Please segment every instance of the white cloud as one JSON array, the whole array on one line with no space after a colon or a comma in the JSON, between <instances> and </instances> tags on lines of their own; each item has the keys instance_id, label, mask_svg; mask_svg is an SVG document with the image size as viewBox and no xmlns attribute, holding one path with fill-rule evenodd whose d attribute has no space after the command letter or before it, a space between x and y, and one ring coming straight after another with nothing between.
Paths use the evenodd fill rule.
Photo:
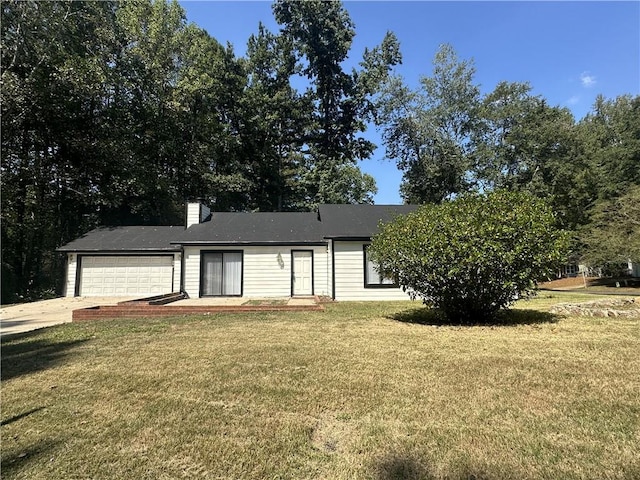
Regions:
<instances>
[{"instance_id":1,"label":"white cloud","mask_svg":"<svg viewBox=\"0 0 640 480\"><path fill-rule=\"evenodd\" d=\"M579 103L580 99L580 97L576 95L574 95L567 100L567 104L571 105L575 105Z\"/></svg>"},{"instance_id":2,"label":"white cloud","mask_svg":"<svg viewBox=\"0 0 640 480\"><path fill-rule=\"evenodd\" d=\"M592 75L585 71L580 75L580 79L582 84L585 88L589 88L596 84L596 77Z\"/></svg>"}]
</instances>

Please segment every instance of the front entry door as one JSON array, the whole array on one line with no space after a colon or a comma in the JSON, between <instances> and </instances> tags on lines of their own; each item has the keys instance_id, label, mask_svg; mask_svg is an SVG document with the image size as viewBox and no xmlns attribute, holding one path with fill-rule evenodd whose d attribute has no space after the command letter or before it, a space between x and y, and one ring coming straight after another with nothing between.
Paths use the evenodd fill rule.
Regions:
<instances>
[{"instance_id":1,"label":"front entry door","mask_svg":"<svg viewBox=\"0 0 640 480\"><path fill-rule=\"evenodd\" d=\"M292 264L293 269L292 274L292 295L313 295L313 258L312 251L293 251L292 254L293 259Z\"/></svg>"}]
</instances>

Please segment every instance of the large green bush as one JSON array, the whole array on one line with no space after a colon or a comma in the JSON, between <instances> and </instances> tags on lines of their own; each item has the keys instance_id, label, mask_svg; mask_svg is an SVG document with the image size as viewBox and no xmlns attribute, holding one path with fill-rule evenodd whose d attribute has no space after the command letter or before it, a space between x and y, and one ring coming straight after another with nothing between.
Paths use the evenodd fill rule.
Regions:
<instances>
[{"instance_id":1,"label":"large green bush","mask_svg":"<svg viewBox=\"0 0 640 480\"><path fill-rule=\"evenodd\" d=\"M544 202L524 193L500 191L486 194L471 194L437 205L424 205L411 214L398 217L392 222L381 226L381 232L374 237L370 250L373 260L381 265L386 274L395 276L406 291L414 298L422 298L425 303L441 310L449 320L470 323L488 320L498 311L516 300L533 292L536 281L549 276L567 255L568 237L566 233L557 229L554 214Z\"/></svg>"}]
</instances>

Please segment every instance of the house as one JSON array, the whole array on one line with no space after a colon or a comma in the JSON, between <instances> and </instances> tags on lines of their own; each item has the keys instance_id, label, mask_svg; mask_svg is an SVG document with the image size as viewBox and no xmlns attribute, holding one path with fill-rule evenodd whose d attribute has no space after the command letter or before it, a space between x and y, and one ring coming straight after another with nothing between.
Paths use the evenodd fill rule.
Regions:
<instances>
[{"instance_id":1,"label":"house","mask_svg":"<svg viewBox=\"0 0 640 480\"><path fill-rule=\"evenodd\" d=\"M630 276L634 278L640 278L640 262L633 262L630 258L627 263L627 271L629 275Z\"/></svg>"},{"instance_id":2,"label":"house","mask_svg":"<svg viewBox=\"0 0 640 480\"><path fill-rule=\"evenodd\" d=\"M203 203L187 203L185 226L142 226L98 228L58 249L67 254L66 296L146 296L181 291L192 297L240 296L247 297L326 296L338 300L392 300L409 298L392 278L384 278L367 256L367 248L380 223L417 209L412 205L322 205L313 213L283 212L267 213L211 212Z\"/></svg>"}]
</instances>

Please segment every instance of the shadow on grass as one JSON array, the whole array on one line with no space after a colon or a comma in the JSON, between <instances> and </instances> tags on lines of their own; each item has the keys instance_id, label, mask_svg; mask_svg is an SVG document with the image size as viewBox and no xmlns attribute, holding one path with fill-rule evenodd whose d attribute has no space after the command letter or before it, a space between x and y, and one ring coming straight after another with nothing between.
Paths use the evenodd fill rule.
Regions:
<instances>
[{"instance_id":1,"label":"shadow on grass","mask_svg":"<svg viewBox=\"0 0 640 480\"><path fill-rule=\"evenodd\" d=\"M66 355L74 348L86 342L87 339L60 341L38 338L38 334L33 332L3 337L0 346L2 354L1 363L1 379L4 381L27 374L47 369L59 364Z\"/></svg>"},{"instance_id":2,"label":"shadow on grass","mask_svg":"<svg viewBox=\"0 0 640 480\"><path fill-rule=\"evenodd\" d=\"M44 458L47 458L60 442L49 440L43 440L27 447L19 448L7 448L3 445L3 452L1 466L3 477L17 477L21 470L25 469L29 465L34 463L45 464Z\"/></svg>"},{"instance_id":3,"label":"shadow on grass","mask_svg":"<svg viewBox=\"0 0 640 480\"><path fill-rule=\"evenodd\" d=\"M386 318L405 323L435 326L507 326L532 325L550 323L555 323L561 318L552 313L535 310L523 309L515 309L503 311L498 313L491 319L483 319L476 322L458 322L447 319L439 310L426 307L418 307L388 315Z\"/></svg>"},{"instance_id":4,"label":"shadow on grass","mask_svg":"<svg viewBox=\"0 0 640 480\"><path fill-rule=\"evenodd\" d=\"M506 476L504 471L495 471L490 467L484 467L465 457L454 460L445 472L438 471L419 458L409 455L390 454L372 465L372 478L379 480L433 480L437 479L458 480L495 480L503 478L519 478L518 474ZM622 480L638 479L640 471L640 462L629 465L622 465Z\"/></svg>"},{"instance_id":5,"label":"shadow on grass","mask_svg":"<svg viewBox=\"0 0 640 480\"><path fill-rule=\"evenodd\" d=\"M44 409L46 407L37 407L22 413L9 418L0 422L0 426L8 425L9 424L19 420L32 414Z\"/></svg>"},{"instance_id":6,"label":"shadow on grass","mask_svg":"<svg viewBox=\"0 0 640 480\"><path fill-rule=\"evenodd\" d=\"M498 477L493 477L477 469L472 468L465 462L461 465L454 467L455 471L449 472L443 477L435 472L427 465L417 459L410 456L400 456L390 455L385 458L374 466L374 477L378 480L434 480L437 478L445 478L451 480L490 480Z\"/></svg>"},{"instance_id":7,"label":"shadow on grass","mask_svg":"<svg viewBox=\"0 0 640 480\"><path fill-rule=\"evenodd\" d=\"M428 471L428 468L424 467L418 460L407 456L388 456L374 466L375 478L379 480L428 480L435 479L435 476Z\"/></svg>"},{"instance_id":8,"label":"shadow on grass","mask_svg":"<svg viewBox=\"0 0 640 480\"><path fill-rule=\"evenodd\" d=\"M640 290L640 278L626 277L619 278L613 277L604 277L600 278L593 278L589 279L589 287L609 287L613 289L619 287L632 288L636 288Z\"/></svg>"}]
</instances>

